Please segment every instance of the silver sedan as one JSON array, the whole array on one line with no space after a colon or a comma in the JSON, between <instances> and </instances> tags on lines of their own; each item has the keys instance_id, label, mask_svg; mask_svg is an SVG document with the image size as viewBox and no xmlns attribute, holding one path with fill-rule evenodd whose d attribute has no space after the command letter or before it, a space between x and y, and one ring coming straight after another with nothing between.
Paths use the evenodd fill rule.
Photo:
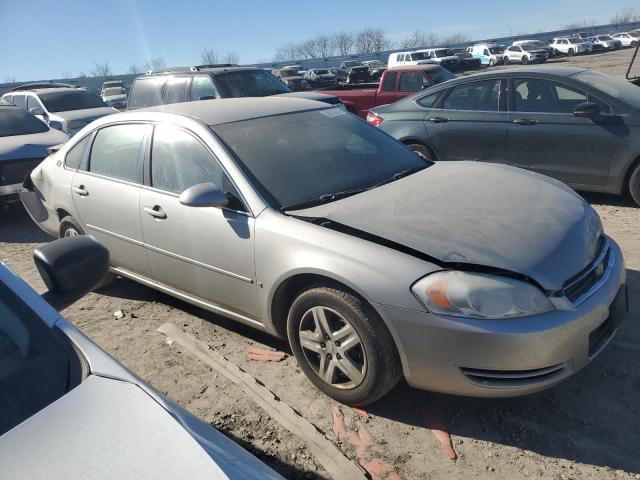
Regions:
<instances>
[{"instance_id":1,"label":"silver sedan","mask_svg":"<svg viewBox=\"0 0 640 480\"><path fill-rule=\"evenodd\" d=\"M599 217L587 203L563 183L513 167L467 162L428 163L381 131L334 107L302 99L262 98L191 102L115 115L93 122L35 170L25 184L22 200L34 220L48 233L61 237L89 233L110 250L112 272L288 340L303 371L320 390L347 404L368 404L385 394L403 375L411 385L424 389L471 396L510 396L530 393L552 386L580 370L607 345L624 315L626 302L625 269L620 249L603 231Z\"/></svg>"}]
</instances>

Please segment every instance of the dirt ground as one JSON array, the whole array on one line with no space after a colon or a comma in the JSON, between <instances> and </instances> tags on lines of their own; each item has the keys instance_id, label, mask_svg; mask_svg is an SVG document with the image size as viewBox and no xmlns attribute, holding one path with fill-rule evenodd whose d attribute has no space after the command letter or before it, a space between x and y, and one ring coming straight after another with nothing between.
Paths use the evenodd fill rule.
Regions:
<instances>
[{"instance_id":1,"label":"dirt ground","mask_svg":"<svg viewBox=\"0 0 640 480\"><path fill-rule=\"evenodd\" d=\"M621 245L627 264L631 311L608 348L589 366L556 388L529 397L496 400L462 398L417 391L403 383L367 410L368 418L348 407L340 407L352 430L360 418L359 434L371 433L369 452L374 460L392 471L377 478L429 479L450 478L640 479L640 321L640 210L625 199L606 195L585 195L601 216L607 232ZM170 321L249 372L333 440L352 459L357 453L352 443L333 434L332 408L338 404L320 393L308 382L291 356L280 363L253 362L246 359L247 349L254 347L290 352L284 343L130 281L119 279L115 284L88 295L62 313L123 364L182 406L239 442L287 478L328 478L303 442L270 418L235 385L174 343L170 346L156 328ZM0 212L0 258L39 291L45 289L32 262L32 253L37 244L51 240L34 225L22 209ZM632 53L626 51L569 60L572 65L584 62L620 76ZM433 430L449 429L458 460L451 460ZM116 310L122 310L124 318L113 317Z\"/></svg>"}]
</instances>

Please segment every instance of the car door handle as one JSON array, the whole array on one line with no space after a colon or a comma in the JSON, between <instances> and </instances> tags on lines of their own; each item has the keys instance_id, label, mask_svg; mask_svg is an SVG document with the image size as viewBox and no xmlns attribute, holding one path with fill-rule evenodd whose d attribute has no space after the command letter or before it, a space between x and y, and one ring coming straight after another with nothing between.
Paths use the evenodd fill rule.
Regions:
<instances>
[{"instance_id":1,"label":"car door handle","mask_svg":"<svg viewBox=\"0 0 640 480\"><path fill-rule=\"evenodd\" d=\"M144 207L144 211L148 214L155 218L160 219L165 219L168 217L167 216L159 205L152 206L154 207L146 206Z\"/></svg>"},{"instance_id":2,"label":"car door handle","mask_svg":"<svg viewBox=\"0 0 640 480\"><path fill-rule=\"evenodd\" d=\"M518 120L514 120L513 123L518 125L529 126L538 124L538 121L529 119L516 119Z\"/></svg>"},{"instance_id":3,"label":"car door handle","mask_svg":"<svg viewBox=\"0 0 640 480\"><path fill-rule=\"evenodd\" d=\"M449 119L445 117L431 117L433 118L429 118L429 121L433 123L445 123L449 121Z\"/></svg>"},{"instance_id":4,"label":"car door handle","mask_svg":"<svg viewBox=\"0 0 640 480\"><path fill-rule=\"evenodd\" d=\"M73 191L77 194L81 196L88 196L89 194L84 185L81 185L77 187L73 187Z\"/></svg>"}]
</instances>

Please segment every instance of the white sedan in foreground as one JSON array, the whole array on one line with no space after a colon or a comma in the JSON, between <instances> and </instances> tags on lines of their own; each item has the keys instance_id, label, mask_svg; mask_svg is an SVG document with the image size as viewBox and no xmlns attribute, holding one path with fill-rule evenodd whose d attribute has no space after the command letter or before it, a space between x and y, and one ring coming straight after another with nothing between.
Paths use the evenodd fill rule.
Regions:
<instances>
[{"instance_id":1,"label":"white sedan in foreground","mask_svg":"<svg viewBox=\"0 0 640 480\"><path fill-rule=\"evenodd\" d=\"M113 359L62 317L47 300L61 309L96 285L108 268L109 252L88 235L54 241L35 251L34 260L50 291L41 297L0 261L0 420L0 469L5 479L150 479L282 479L276 473L229 439L160 394Z\"/></svg>"}]
</instances>

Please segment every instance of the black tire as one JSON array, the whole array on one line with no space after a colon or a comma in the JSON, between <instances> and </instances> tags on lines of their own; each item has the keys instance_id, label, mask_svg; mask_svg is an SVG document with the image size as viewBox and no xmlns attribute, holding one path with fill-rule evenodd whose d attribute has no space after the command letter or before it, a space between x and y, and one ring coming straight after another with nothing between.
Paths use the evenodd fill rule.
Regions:
<instances>
[{"instance_id":1,"label":"black tire","mask_svg":"<svg viewBox=\"0 0 640 480\"><path fill-rule=\"evenodd\" d=\"M291 348L303 372L316 387L331 398L348 405L369 405L384 395L396 385L402 374L399 357L393 340L382 320L371 306L357 296L339 289L325 286L315 286L301 293L295 300L290 309L287 321L287 333ZM330 336L319 337L324 338L320 353L307 348L303 351L299 332L309 323L310 315L315 319L312 312L313 308L320 308L326 316L326 322L340 326L340 320L345 320L356 333L360 342L355 344L358 352L360 360L351 358L352 365L362 364L361 379L358 384L340 383L344 379L350 380L337 365L342 357L335 350L337 342L333 342ZM325 357L325 361L334 362L335 367L331 367L331 383L325 382L316 371L322 369L321 356ZM306 332L314 335L321 334L316 327L316 332ZM328 350L334 351L335 359L331 355ZM314 365L316 359L321 367ZM346 356L352 354L342 353Z\"/></svg>"},{"instance_id":2,"label":"black tire","mask_svg":"<svg viewBox=\"0 0 640 480\"><path fill-rule=\"evenodd\" d=\"M638 42L636 41L632 41L630 45L632 47L630 48L635 48L638 44Z\"/></svg>"},{"instance_id":3,"label":"black tire","mask_svg":"<svg viewBox=\"0 0 640 480\"><path fill-rule=\"evenodd\" d=\"M525 54L521 59L522 66L523 65L527 65L529 63L529 59Z\"/></svg>"},{"instance_id":4,"label":"black tire","mask_svg":"<svg viewBox=\"0 0 640 480\"><path fill-rule=\"evenodd\" d=\"M628 186L629 190L629 194L636 204L636 205L640 207L640 163L634 167L629 178L629 182Z\"/></svg>"},{"instance_id":5,"label":"black tire","mask_svg":"<svg viewBox=\"0 0 640 480\"><path fill-rule=\"evenodd\" d=\"M509 65L510 61L509 57L508 56L504 56L503 59L503 64L505 65Z\"/></svg>"},{"instance_id":6,"label":"black tire","mask_svg":"<svg viewBox=\"0 0 640 480\"><path fill-rule=\"evenodd\" d=\"M407 143L407 147L418 155L426 160L435 161L436 159L431 150L426 146L422 144L418 143Z\"/></svg>"},{"instance_id":7,"label":"black tire","mask_svg":"<svg viewBox=\"0 0 640 480\"><path fill-rule=\"evenodd\" d=\"M59 236L60 238L77 235L86 235L80 224L71 216L65 216L61 221L59 231ZM111 272L107 272L104 277L94 289L95 290L105 287L113 283L117 279L117 275Z\"/></svg>"},{"instance_id":8,"label":"black tire","mask_svg":"<svg viewBox=\"0 0 640 480\"><path fill-rule=\"evenodd\" d=\"M575 54L575 50L572 48L568 50L568 55L570 56L574 56Z\"/></svg>"}]
</instances>

